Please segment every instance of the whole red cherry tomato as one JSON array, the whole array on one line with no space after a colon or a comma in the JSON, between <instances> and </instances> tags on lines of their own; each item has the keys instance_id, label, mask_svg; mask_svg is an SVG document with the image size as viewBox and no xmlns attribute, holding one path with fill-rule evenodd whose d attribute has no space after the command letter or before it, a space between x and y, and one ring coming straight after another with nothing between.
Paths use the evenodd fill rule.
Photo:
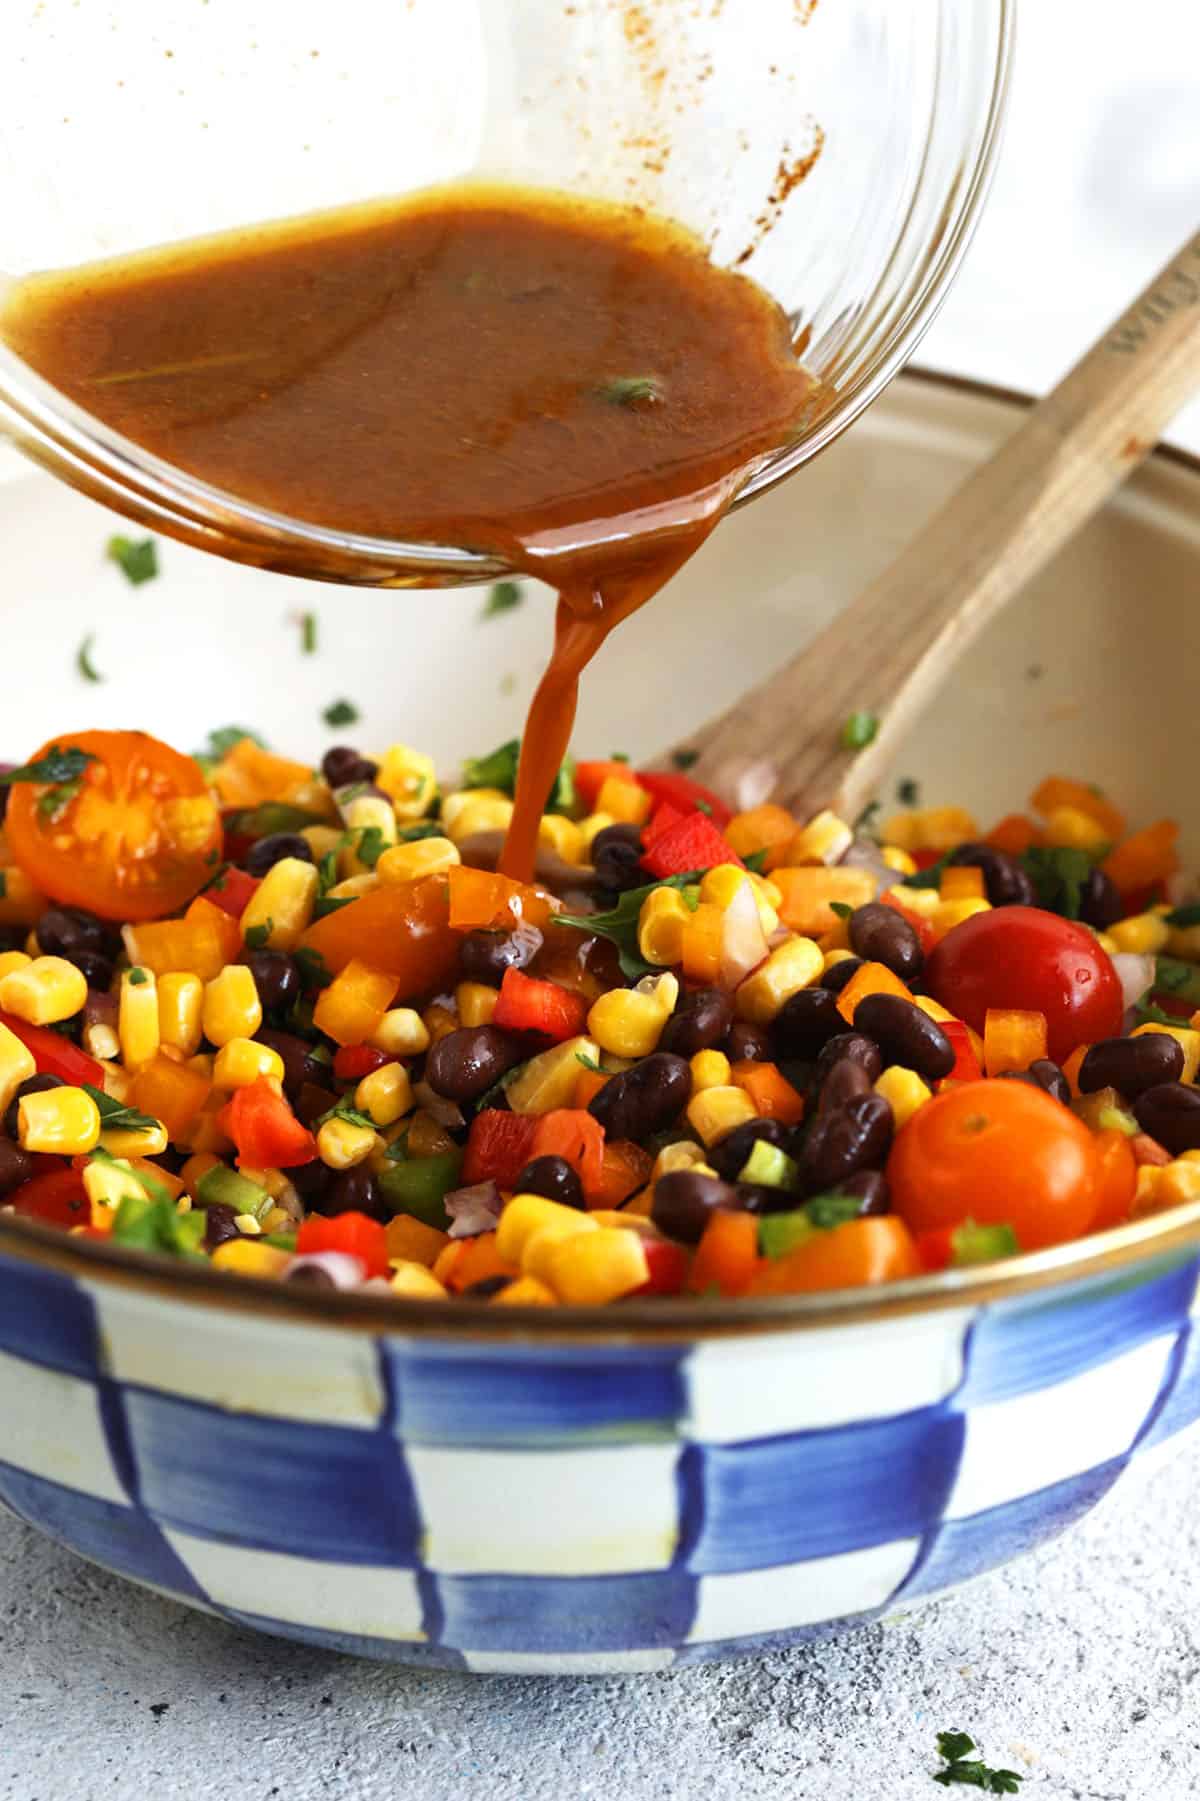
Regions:
<instances>
[{"instance_id":1,"label":"whole red cherry tomato","mask_svg":"<svg viewBox=\"0 0 1200 1801\"><path fill-rule=\"evenodd\" d=\"M1046 1015L1049 1055L1061 1063L1077 1046L1120 1034L1124 1010L1122 988L1110 958L1086 928L1041 909L1013 905L975 914L952 929L934 950L924 970L929 991L943 1005L982 1034L988 1008L1033 1010Z\"/></svg>"}]
</instances>

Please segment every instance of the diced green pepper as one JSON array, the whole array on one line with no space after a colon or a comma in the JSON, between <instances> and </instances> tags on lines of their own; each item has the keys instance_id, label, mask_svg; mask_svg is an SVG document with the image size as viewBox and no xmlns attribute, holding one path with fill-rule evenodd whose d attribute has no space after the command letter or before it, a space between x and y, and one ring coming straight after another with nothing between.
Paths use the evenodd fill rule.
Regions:
<instances>
[{"instance_id":1,"label":"diced green pepper","mask_svg":"<svg viewBox=\"0 0 1200 1801\"><path fill-rule=\"evenodd\" d=\"M993 1261L1019 1253L1019 1244L1013 1228L1009 1224L979 1225L968 1220L951 1234L951 1267L961 1268Z\"/></svg>"},{"instance_id":2,"label":"diced green pepper","mask_svg":"<svg viewBox=\"0 0 1200 1801\"><path fill-rule=\"evenodd\" d=\"M249 1214L260 1221L272 1208L272 1198L263 1188L224 1164L219 1164L206 1171L197 1184L196 1201L201 1208L216 1204L230 1206L236 1214Z\"/></svg>"},{"instance_id":3,"label":"diced green pepper","mask_svg":"<svg viewBox=\"0 0 1200 1801\"><path fill-rule=\"evenodd\" d=\"M815 1236L816 1230L804 1209L791 1211L763 1216L759 1222L758 1242L760 1254L772 1259L784 1256Z\"/></svg>"},{"instance_id":4,"label":"diced green pepper","mask_svg":"<svg viewBox=\"0 0 1200 1801\"><path fill-rule=\"evenodd\" d=\"M778 1147L770 1144L763 1139L757 1139L738 1176L738 1180L788 1190L796 1188L799 1178L799 1170L794 1160Z\"/></svg>"},{"instance_id":5,"label":"diced green pepper","mask_svg":"<svg viewBox=\"0 0 1200 1801\"><path fill-rule=\"evenodd\" d=\"M456 1148L438 1155L394 1162L379 1176L379 1186L386 1204L394 1214L406 1213L437 1229L448 1230L450 1221L444 1206L444 1196L458 1184L463 1152Z\"/></svg>"}]
</instances>

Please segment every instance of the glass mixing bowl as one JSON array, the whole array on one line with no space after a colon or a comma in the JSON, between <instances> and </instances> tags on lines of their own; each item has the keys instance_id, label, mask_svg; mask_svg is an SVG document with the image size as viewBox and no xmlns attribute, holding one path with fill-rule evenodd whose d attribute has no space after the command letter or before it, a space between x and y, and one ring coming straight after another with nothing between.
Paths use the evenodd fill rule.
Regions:
<instances>
[{"instance_id":1,"label":"glass mixing bowl","mask_svg":"<svg viewBox=\"0 0 1200 1801\"><path fill-rule=\"evenodd\" d=\"M330 9L307 0L156 0L152 9L93 0L40 0L5 20L0 68L0 268L8 277L472 175L554 186L646 207L676 218L704 237L716 262L745 269L788 311L805 364L827 385L832 402L799 439L780 447L751 471L738 504L771 487L836 437L899 369L934 316L976 221L994 157L1006 86L1014 0L609 0L345 0ZM162 461L99 423L0 347L0 431L58 476L148 526L260 566L357 583L434 586L492 579L498 565L467 547L357 538L250 505Z\"/></svg>"}]
</instances>

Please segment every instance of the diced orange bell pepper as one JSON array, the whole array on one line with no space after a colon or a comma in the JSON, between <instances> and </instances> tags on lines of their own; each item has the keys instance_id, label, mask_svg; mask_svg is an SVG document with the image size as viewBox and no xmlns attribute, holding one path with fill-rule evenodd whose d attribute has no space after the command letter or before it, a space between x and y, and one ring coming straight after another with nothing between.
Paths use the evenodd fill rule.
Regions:
<instances>
[{"instance_id":1,"label":"diced orange bell pepper","mask_svg":"<svg viewBox=\"0 0 1200 1801\"><path fill-rule=\"evenodd\" d=\"M838 998L838 1007L844 1018L852 1025L856 1008L861 1000L874 993L892 994L911 1001L915 998L905 983L883 964L875 962L866 962L856 971Z\"/></svg>"},{"instance_id":2,"label":"diced orange bell pepper","mask_svg":"<svg viewBox=\"0 0 1200 1801\"><path fill-rule=\"evenodd\" d=\"M778 912L781 922L793 930L807 936L820 936L830 933L840 922L840 916L833 911L834 904L857 908L875 899L878 883L871 871L849 867L816 866L782 867L773 870L770 878L783 895Z\"/></svg>"},{"instance_id":3,"label":"diced orange bell pepper","mask_svg":"<svg viewBox=\"0 0 1200 1801\"><path fill-rule=\"evenodd\" d=\"M591 812L597 811L597 798L606 779L613 777L627 781L633 781L630 765L622 760L581 760L575 764L574 778L576 790L584 806Z\"/></svg>"},{"instance_id":4,"label":"diced orange bell pepper","mask_svg":"<svg viewBox=\"0 0 1200 1801\"><path fill-rule=\"evenodd\" d=\"M984 1044L985 1073L989 1077L995 1077L1009 1071L1026 1071L1033 1062L1048 1056L1046 1016L1039 1011L1015 1009L987 1009L985 1017Z\"/></svg>"},{"instance_id":5,"label":"diced orange bell pepper","mask_svg":"<svg viewBox=\"0 0 1200 1801\"><path fill-rule=\"evenodd\" d=\"M760 1117L773 1119L786 1126L796 1125L802 1120L805 1110L804 1098L783 1075L775 1063L755 1061L737 1061L731 1067L731 1079L733 1084L743 1089L754 1103Z\"/></svg>"},{"instance_id":6,"label":"diced orange bell pepper","mask_svg":"<svg viewBox=\"0 0 1200 1801\"><path fill-rule=\"evenodd\" d=\"M576 1080L573 1098L576 1109L586 1110L595 1096L605 1084L609 1078L605 1072L582 1067Z\"/></svg>"},{"instance_id":7,"label":"diced orange bell pepper","mask_svg":"<svg viewBox=\"0 0 1200 1801\"><path fill-rule=\"evenodd\" d=\"M785 1257L762 1261L747 1290L754 1296L791 1294L878 1284L920 1274L921 1265L913 1238L905 1222L895 1215L855 1219L828 1230L821 1230Z\"/></svg>"},{"instance_id":8,"label":"diced orange bell pepper","mask_svg":"<svg viewBox=\"0 0 1200 1801\"><path fill-rule=\"evenodd\" d=\"M310 767L276 755L260 747L248 736L233 746L213 771L212 782L225 808L253 807L266 800L287 800L299 789L307 788L313 782L313 772Z\"/></svg>"},{"instance_id":9,"label":"diced orange bell pepper","mask_svg":"<svg viewBox=\"0 0 1200 1801\"><path fill-rule=\"evenodd\" d=\"M394 997L396 986L394 977L386 971L356 959L348 963L327 987L318 996L313 1015L314 1024L340 1045L363 1044L376 1033Z\"/></svg>"},{"instance_id":10,"label":"diced orange bell pepper","mask_svg":"<svg viewBox=\"0 0 1200 1801\"><path fill-rule=\"evenodd\" d=\"M1138 1165L1128 1136L1120 1130L1105 1129L1095 1135L1097 1211L1091 1227L1093 1231L1102 1230L1124 1223L1131 1217L1136 1193Z\"/></svg>"},{"instance_id":11,"label":"diced orange bell pepper","mask_svg":"<svg viewBox=\"0 0 1200 1801\"><path fill-rule=\"evenodd\" d=\"M500 1275L515 1278L520 1272L516 1267L500 1258L496 1249L496 1232L490 1231L464 1241L465 1249L444 1277L439 1277L452 1292L461 1292L476 1283Z\"/></svg>"},{"instance_id":12,"label":"diced orange bell pepper","mask_svg":"<svg viewBox=\"0 0 1200 1801\"><path fill-rule=\"evenodd\" d=\"M684 924L682 936L682 969L687 980L702 985L714 985L719 980L724 916L722 909L713 903L701 902Z\"/></svg>"},{"instance_id":13,"label":"diced orange bell pepper","mask_svg":"<svg viewBox=\"0 0 1200 1801\"><path fill-rule=\"evenodd\" d=\"M172 1142L183 1141L212 1091L211 1080L196 1069L159 1055L138 1069L130 1084L130 1100L133 1106L162 1122Z\"/></svg>"},{"instance_id":14,"label":"diced orange bell pepper","mask_svg":"<svg viewBox=\"0 0 1200 1801\"><path fill-rule=\"evenodd\" d=\"M723 1296L735 1296L746 1292L750 1286L759 1262L757 1250L757 1221L752 1214L730 1211L717 1211L711 1215L694 1256L686 1285L691 1293L702 1295L714 1288Z\"/></svg>"},{"instance_id":15,"label":"diced orange bell pepper","mask_svg":"<svg viewBox=\"0 0 1200 1801\"><path fill-rule=\"evenodd\" d=\"M1175 821L1167 819L1158 822L1128 837L1109 853L1101 867L1123 895L1166 878L1178 868L1177 843L1179 828Z\"/></svg>"},{"instance_id":16,"label":"diced orange bell pepper","mask_svg":"<svg viewBox=\"0 0 1200 1801\"><path fill-rule=\"evenodd\" d=\"M242 949L242 935L238 919L202 895L197 895L186 910L185 918L188 922L205 926L212 930L219 938L225 963L236 959Z\"/></svg>"},{"instance_id":17,"label":"diced orange bell pepper","mask_svg":"<svg viewBox=\"0 0 1200 1801\"><path fill-rule=\"evenodd\" d=\"M388 1257L392 1260L417 1262L431 1268L441 1252L451 1242L447 1233L406 1214L399 1214L392 1218L385 1227Z\"/></svg>"},{"instance_id":18,"label":"diced orange bell pepper","mask_svg":"<svg viewBox=\"0 0 1200 1801\"><path fill-rule=\"evenodd\" d=\"M1071 808L1085 814L1100 827L1109 841L1121 840L1126 831L1126 819L1122 812L1111 803L1104 794L1088 784L1061 776L1049 776L1042 781L1030 797L1030 805L1044 820L1060 808Z\"/></svg>"},{"instance_id":19,"label":"diced orange bell pepper","mask_svg":"<svg viewBox=\"0 0 1200 1801\"><path fill-rule=\"evenodd\" d=\"M605 1140L604 1128L588 1112L571 1109L554 1109L538 1118L533 1139L532 1157L560 1156L578 1173L586 1195L595 1192L601 1181Z\"/></svg>"},{"instance_id":20,"label":"diced orange bell pepper","mask_svg":"<svg viewBox=\"0 0 1200 1801\"><path fill-rule=\"evenodd\" d=\"M1010 814L1003 817L987 835L984 841L993 848L1018 857L1032 847L1041 843L1042 835L1036 824L1025 815Z\"/></svg>"},{"instance_id":21,"label":"diced orange bell pepper","mask_svg":"<svg viewBox=\"0 0 1200 1801\"><path fill-rule=\"evenodd\" d=\"M942 871L939 888L940 898L944 900L975 899L987 899L982 868L972 866L950 866Z\"/></svg>"},{"instance_id":22,"label":"diced orange bell pepper","mask_svg":"<svg viewBox=\"0 0 1200 1801\"><path fill-rule=\"evenodd\" d=\"M522 922L544 928L555 906L547 891L537 886L517 882L501 874L460 864L450 869L446 874L449 896L449 923L456 930L485 929L495 927L511 928Z\"/></svg>"},{"instance_id":23,"label":"diced orange bell pepper","mask_svg":"<svg viewBox=\"0 0 1200 1801\"><path fill-rule=\"evenodd\" d=\"M625 1202L649 1181L653 1165L653 1158L633 1141L617 1140L605 1143L599 1180L586 1196L589 1208L613 1210L623 1207Z\"/></svg>"},{"instance_id":24,"label":"diced orange bell pepper","mask_svg":"<svg viewBox=\"0 0 1200 1801\"><path fill-rule=\"evenodd\" d=\"M126 927L131 958L158 976L171 972L192 973L205 982L214 979L231 959L227 953L228 935L210 916L217 915L234 928L236 943L232 954L236 957L240 942L236 923L210 905L203 915L181 919L139 922Z\"/></svg>"},{"instance_id":25,"label":"diced orange bell pepper","mask_svg":"<svg viewBox=\"0 0 1200 1801\"><path fill-rule=\"evenodd\" d=\"M384 884L313 923L302 937L301 948L318 954L331 974L338 974L349 962L367 952L374 967L394 977L397 1003L440 989L456 972L461 933L450 926L446 878L434 875L408 883Z\"/></svg>"},{"instance_id":26,"label":"diced orange bell pepper","mask_svg":"<svg viewBox=\"0 0 1200 1801\"><path fill-rule=\"evenodd\" d=\"M796 836L799 826L793 815L785 808L775 803L768 802L734 815L725 829L726 840L743 859L762 850L776 850L781 856L783 849ZM772 859L768 856L765 867L770 868Z\"/></svg>"},{"instance_id":27,"label":"diced orange bell pepper","mask_svg":"<svg viewBox=\"0 0 1200 1801\"><path fill-rule=\"evenodd\" d=\"M615 822L642 825L649 816L653 802L650 793L627 775L611 774L604 779L598 794L594 811L609 814Z\"/></svg>"}]
</instances>

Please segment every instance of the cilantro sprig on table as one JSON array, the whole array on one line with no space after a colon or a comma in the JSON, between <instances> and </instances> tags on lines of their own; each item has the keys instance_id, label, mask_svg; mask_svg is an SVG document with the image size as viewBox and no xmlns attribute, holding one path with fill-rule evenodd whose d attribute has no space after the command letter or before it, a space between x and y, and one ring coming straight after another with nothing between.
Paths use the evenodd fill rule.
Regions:
<instances>
[{"instance_id":1,"label":"cilantro sprig on table","mask_svg":"<svg viewBox=\"0 0 1200 1801\"><path fill-rule=\"evenodd\" d=\"M955 1785L970 1786L990 1794L1017 1794L1024 1777L1016 1772L1002 1768L991 1768L972 1755L977 1748L973 1739L961 1731L941 1731L937 1736L938 1752L944 1767L933 1774L933 1780L945 1787Z\"/></svg>"}]
</instances>

